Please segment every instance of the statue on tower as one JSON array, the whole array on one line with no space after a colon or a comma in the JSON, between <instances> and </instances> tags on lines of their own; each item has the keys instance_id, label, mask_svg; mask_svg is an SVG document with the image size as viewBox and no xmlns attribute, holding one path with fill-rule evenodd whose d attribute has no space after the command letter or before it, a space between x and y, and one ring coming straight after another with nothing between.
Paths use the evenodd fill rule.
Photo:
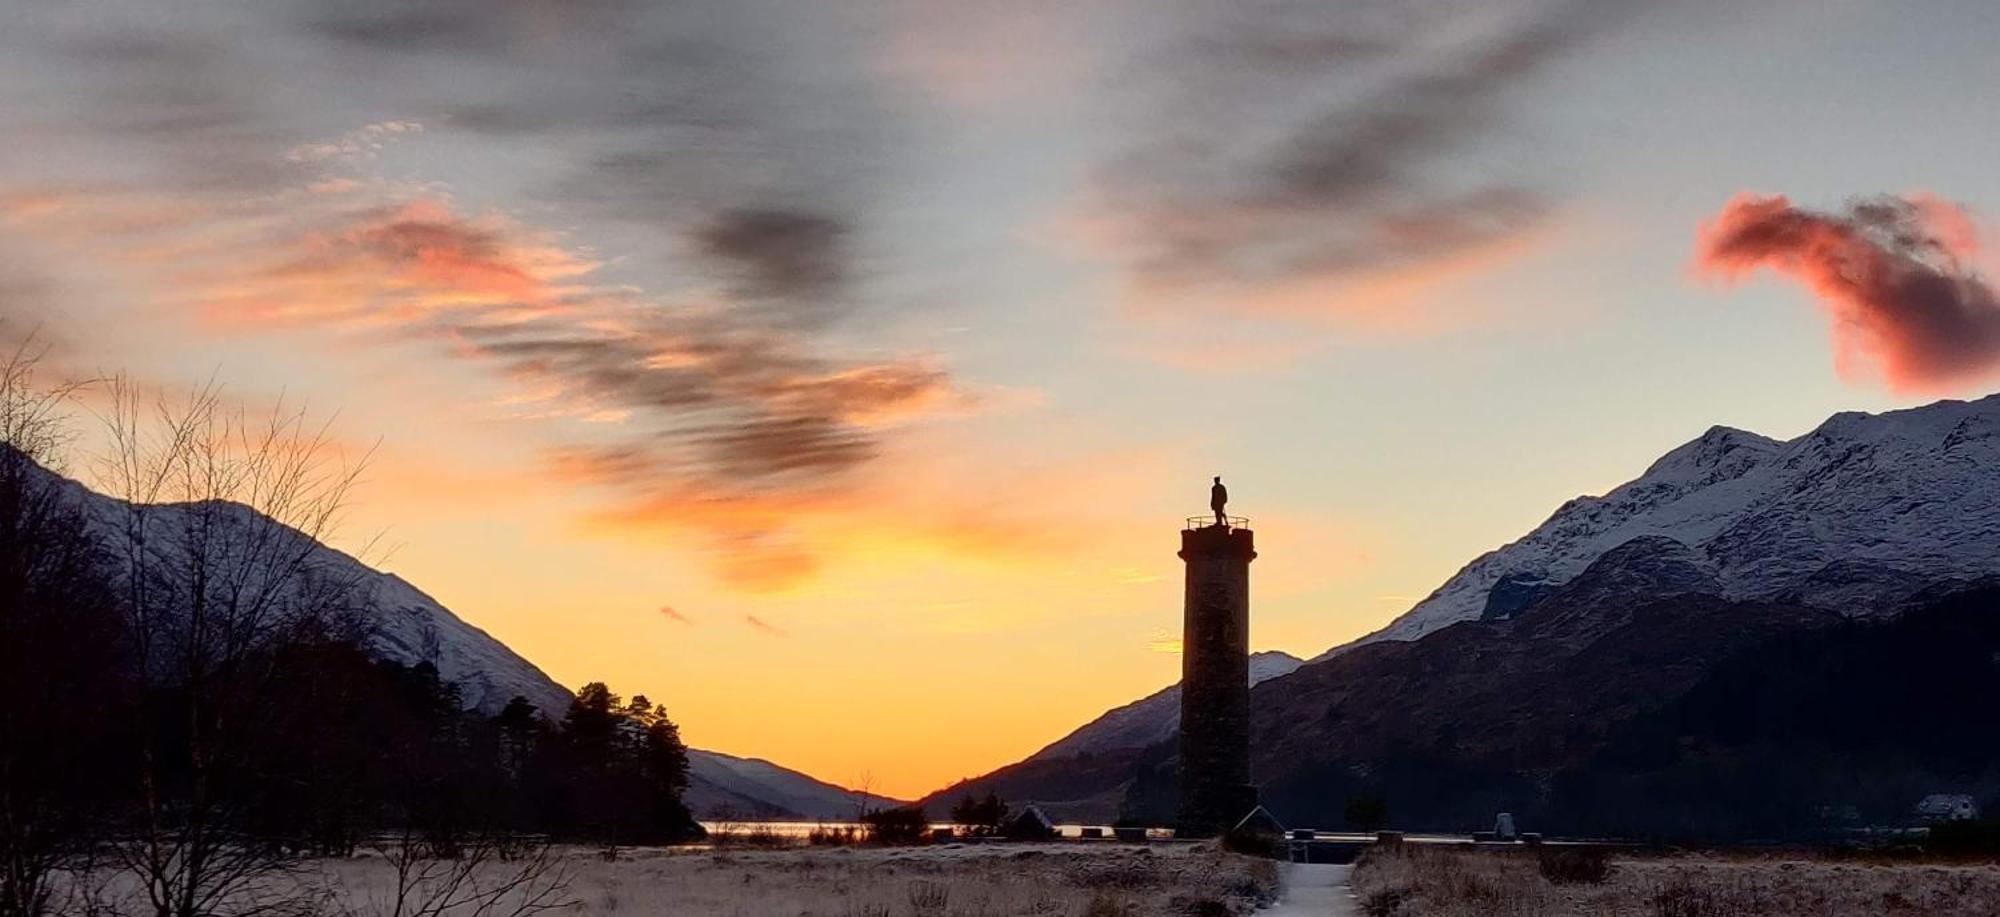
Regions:
<instances>
[{"instance_id":1,"label":"statue on tower","mask_svg":"<svg viewBox=\"0 0 2000 917\"><path fill-rule=\"evenodd\" d=\"M1225 507L1228 500L1228 493L1219 476L1215 476L1211 491L1211 507L1216 517L1216 527L1227 527L1227 518L1225 514Z\"/></svg>"}]
</instances>

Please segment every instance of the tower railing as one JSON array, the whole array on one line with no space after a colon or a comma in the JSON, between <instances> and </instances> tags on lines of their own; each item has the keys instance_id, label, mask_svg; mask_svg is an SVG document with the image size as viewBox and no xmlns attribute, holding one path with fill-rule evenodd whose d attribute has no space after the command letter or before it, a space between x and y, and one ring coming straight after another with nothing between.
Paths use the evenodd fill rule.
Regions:
<instances>
[{"instance_id":1,"label":"tower railing","mask_svg":"<svg viewBox=\"0 0 2000 917\"><path fill-rule=\"evenodd\" d=\"M1218 521L1214 513L1202 515L1186 517L1184 531L1194 531L1216 527ZM1224 516L1225 527L1230 529L1249 528L1249 521L1247 517L1231 516Z\"/></svg>"}]
</instances>

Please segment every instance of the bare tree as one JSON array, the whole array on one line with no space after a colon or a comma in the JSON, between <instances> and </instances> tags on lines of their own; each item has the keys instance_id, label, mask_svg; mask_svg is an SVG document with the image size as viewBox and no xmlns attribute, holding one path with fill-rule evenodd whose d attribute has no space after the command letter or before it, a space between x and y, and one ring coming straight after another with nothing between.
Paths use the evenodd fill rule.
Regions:
<instances>
[{"instance_id":1,"label":"bare tree","mask_svg":"<svg viewBox=\"0 0 2000 917\"><path fill-rule=\"evenodd\" d=\"M99 481L122 501L111 539L120 567L126 628L148 689L138 720L139 827L132 841L118 845L124 867L134 875L157 917L202 917L255 914L286 907L293 897L281 889L289 861L282 847L250 836L241 829L250 800L243 793L258 725L284 700L271 695L278 649L292 642L353 629L359 573L335 574L321 543L335 533L351 489L367 461L342 462L324 424L311 425L304 411L278 407L259 419L229 408L213 381L178 399L147 399L133 383L119 378L110 385L111 407L103 416L108 446L99 463Z\"/></svg>"},{"instance_id":2,"label":"bare tree","mask_svg":"<svg viewBox=\"0 0 2000 917\"><path fill-rule=\"evenodd\" d=\"M850 798L855 812L853 820L858 825L875 808L872 801L875 797L873 792L875 780L872 770L864 770L853 782L850 788Z\"/></svg>"},{"instance_id":3,"label":"bare tree","mask_svg":"<svg viewBox=\"0 0 2000 917\"><path fill-rule=\"evenodd\" d=\"M386 895L371 901L372 917L528 917L548 911L566 909L577 903L568 896L569 872L559 855L544 841L522 853L515 849L517 839L499 835L485 835L452 846L448 856L424 839L420 832L407 828L376 848L392 869L396 882Z\"/></svg>"},{"instance_id":4,"label":"bare tree","mask_svg":"<svg viewBox=\"0 0 2000 917\"><path fill-rule=\"evenodd\" d=\"M0 360L0 917L32 917L50 910L54 876L77 867L89 855L109 732L104 717L92 715L116 702L120 685L115 597L76 488L53 473L70 438L65 406L77 384L40 385L36 372L45 352L31 337Z\"/></svg>"}]
</instances>

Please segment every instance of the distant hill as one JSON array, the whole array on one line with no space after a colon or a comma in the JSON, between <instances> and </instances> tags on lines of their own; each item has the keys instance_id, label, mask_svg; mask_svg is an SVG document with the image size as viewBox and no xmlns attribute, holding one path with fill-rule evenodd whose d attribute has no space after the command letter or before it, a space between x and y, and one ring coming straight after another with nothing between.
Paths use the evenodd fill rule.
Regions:
<instances>
[{"instance_id":1,"label":"distant hill","mask_svg":"<svg viewBox=\"0 0 2000 917\"><path fill-rule=\"evenodd\" d=\"M354 557L322 544L314 545L306 564L327 578L355 583L365 626L365 649L373 657L406 665L430 662L444 679L456 685L467 708L489 715L498 713L515 696L525 697L547 717L561 719L574 695L532 663L400 577L372 569ZM852 792L771 763L690 748L691 776L686 803L698 819L724 812L785 819L852 817ZM92 491L78 482L43 472L83 504L101 537L121 539L128 514L123 501ZM185 527L188 506L167 504L148 509L148 539L156 544L170 544ZM245 506L228 504L222 517L242 531L268 531L274 523ZM305 539L306 535L284 528L283 537Z\"/></svg>"},{"instance_id":2,"label":"distant hill","mask_svg":"<svg viewBox=\"0 0 2000 917\"><path fill-rule=\"evenodd\" d=\"M1994 687L1980 677L2000 669L1982 622L2000 620L2000 593L1983 585L2000 572L2000 397L1874 415L1838 414L1807 435L1784 442L1721 427L1665 455L1640 477L1602 497L1576 498L1524 538L1479 558L1387 628L1253 688L1253 775L1281 820L1338 828L1347 800L1381 794L1400 825L1464 830L1505 809L1549 828L1717 837L1818 830L1817 811L1892 812L1897 793L1950 791L2000 796L2000 778L1972 698L1990 694L1868 689L1870 681L1902 682L1927 654L1960 661L1952 684ZM1172 819L1174 738L1137 748L1075 742L935 795L991 786L1010 799L1057 802L1071 819ZM1824 726L1813 744L1786 745L1787 722L1832 723L1869 698L1882 698L1846 741L1867 754L1829 753L1837 731ZM1750 689L1789 706L1786 716L1725 717L1736 691ZM1851 649L1879 640L1901 647L1872 672ZM1839 650L1842 666L1769 665ZM1927 723L1943 731L1922 740L1896 721ZM1945 615L1958 624L1918 628Z\"/></svg>"},{"instance_id":3,"label":"distant hill","mask_svg":"<svg viewBox=\"0 0 2000 917\"><path fill-rule=\"evenodd\" d=\"M830 784L761 759L743 758L715 752L691 751L691 785L684 801L697 818L708 820L756 820L853 821L866 809L901 805L903 801Z\"/></svg>"},{"instance_id":4,"label":"distant hill","mask_svg":"<svg viewBox=\"0 0 2000 917\"><path fill-rule=\"evenodd\" d=\"M1142 699L1109 711L1032 755L1029 761L1048 761L1082 754L1146 747L1172 738L1177 734L1180 714L1181 685L1176 683ZM1251 655L1249 668L1251 685L1294 672L1304 661L1282 651L1265 651Z\"/></svg>"},{"instance_id":5,"label":"distant hill","mask_svg":"<svg viewBox=\"0 0 2000 917\"><path fill-rule=\"evenodd\" d=\"M1109 711L1022 761L987 775L947 787L920 801L928 810L942 812L966 793L998 792L1012 801L1036 803L1057 820L1106 821L1104 813L1116 809L1125 791L1132 765L1145 749L1176 738L1179 726L1181 688L1178 682L1140 700ZM1249 679L1253 686L1296 671L1303 660L1277 650L1252 654Z\"/></svg>"}]
</instances>

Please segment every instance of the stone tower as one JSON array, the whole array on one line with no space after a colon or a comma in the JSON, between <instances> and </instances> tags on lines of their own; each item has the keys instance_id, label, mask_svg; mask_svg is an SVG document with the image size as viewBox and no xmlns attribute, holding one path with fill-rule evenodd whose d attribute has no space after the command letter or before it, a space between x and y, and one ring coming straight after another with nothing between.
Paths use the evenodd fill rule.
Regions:
<instances>
[{"instance_id":1,"label":"stone tower","mask_svg":"<svg viewBox=\"0 0 2000 917\"><path fill-rule=\"evenodd\" d=\"M1226 830L1257 806L1257 794L1249 775L1249 563L1256 557L1253 532L1236 519L1225 525L1203 517L1191 519L1182 533L1180 556L1186 565L1177 834L1181 836L1211 836Z\"/></svg>"}]
</instances>

